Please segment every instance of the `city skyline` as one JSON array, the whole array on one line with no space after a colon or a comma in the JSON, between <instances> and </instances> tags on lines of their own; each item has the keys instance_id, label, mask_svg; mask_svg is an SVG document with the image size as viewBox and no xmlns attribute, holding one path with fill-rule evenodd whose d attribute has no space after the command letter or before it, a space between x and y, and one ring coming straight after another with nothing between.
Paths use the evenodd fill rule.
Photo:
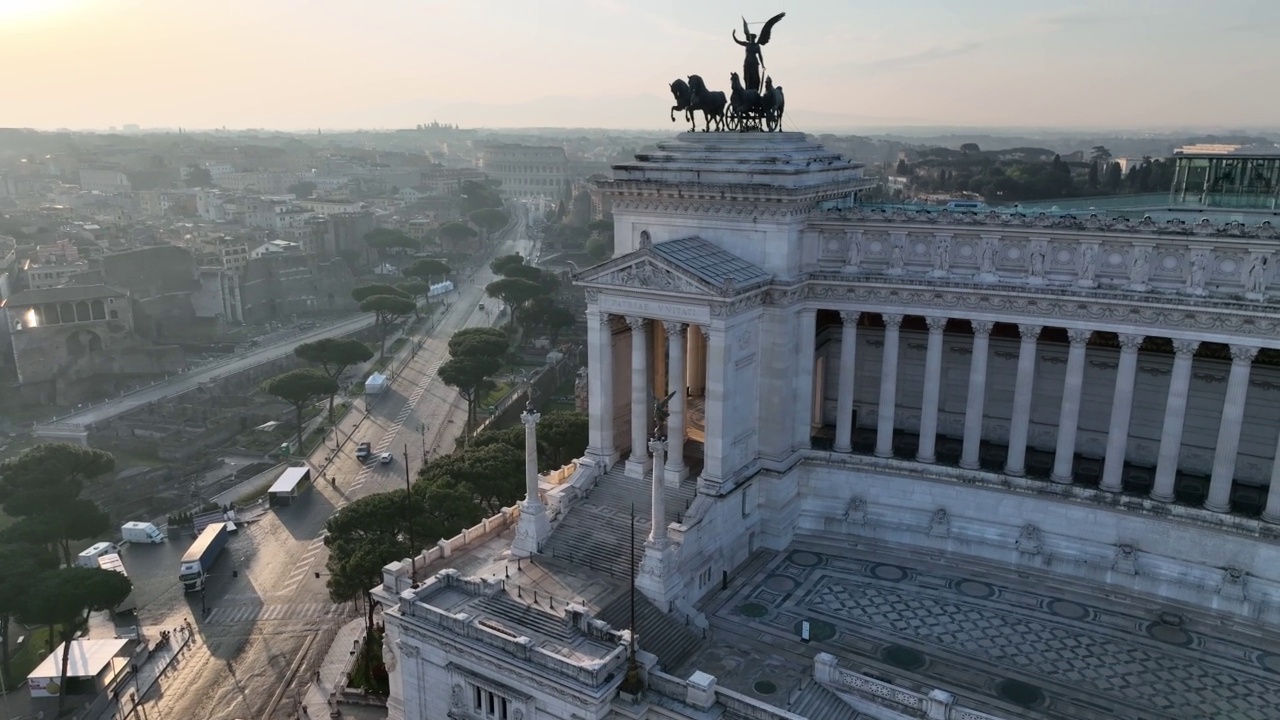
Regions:
<instances>
[{"instance_id":1,"label":"city skyline","mask_svg":"<svg viewBox=\"0 0 1280 720\"><path fill-rule=\"evenodd\" d=\"M436 120L471 127L584 127L670 130L668 82L697 72L715 89L728 89L728 72L741 70L742 53L729 36L744 16L753 23L787 11L764 50L767 72L787 89L789 130L914 126L1082 129L1117 128L1269 128L1280 125L1280 108L1261 88L1280 66L1265 50L1266 29L1280 20L1280 6L1242 0L1227 0L1210 13L1191 0L1093 3L1065 10L1045 2L977 0L959 9L937 0L923 0L908 9L816 0L802 4L761 0L734 3L718 0L680 9L674 2L644 4L604 0L477 4L374 1L353 9L336 1L230 0L215 8L145 0L1 0L0 77L10 96L0 126L99 129L131 123L146 127L392 128Z\"/></svg>"}]
</instances>

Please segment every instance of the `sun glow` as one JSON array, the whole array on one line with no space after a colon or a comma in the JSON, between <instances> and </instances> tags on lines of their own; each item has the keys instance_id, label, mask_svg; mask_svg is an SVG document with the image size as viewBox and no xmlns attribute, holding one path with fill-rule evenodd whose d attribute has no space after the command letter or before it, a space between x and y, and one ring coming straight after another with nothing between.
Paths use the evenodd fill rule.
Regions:
<instances>
[{"instance_id":1,"label":"sun glow","mask_svg":"<svg viewBox=\"0 0 1280 720\"><path fill-rule=\"evenodd\" d=\"M51 18L84 3L84 0L0 0L0 29L25 21L37 21Z\"/></svg>"}]
</instances>

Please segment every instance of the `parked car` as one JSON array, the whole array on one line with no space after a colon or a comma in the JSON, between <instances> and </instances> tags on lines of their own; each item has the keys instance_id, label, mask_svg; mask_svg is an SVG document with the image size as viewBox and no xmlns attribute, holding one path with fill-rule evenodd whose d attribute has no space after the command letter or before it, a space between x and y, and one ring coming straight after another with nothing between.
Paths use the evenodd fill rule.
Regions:
<instances>
[{"instance_id":1,"label":"parked car","mask_svg":"<svg viewBox=\"0 0 1280 720\"><path fill-rule=\"evenodd\" d=\"M379 460L381 464L390 464L393 459L393 454L389 452L385 452L380 455Z\"/></svg>"},{"instance_id":2,"label":"parked car","mask_svg":"<svg viewBox=\"0 0 1280 720\"><path fill-rule=\"evenodd\" d=\"M357 447L356 454L357 461L365 461L372 455L371 445L369 442L360 442Z\"/></svg>"}]
</instances>

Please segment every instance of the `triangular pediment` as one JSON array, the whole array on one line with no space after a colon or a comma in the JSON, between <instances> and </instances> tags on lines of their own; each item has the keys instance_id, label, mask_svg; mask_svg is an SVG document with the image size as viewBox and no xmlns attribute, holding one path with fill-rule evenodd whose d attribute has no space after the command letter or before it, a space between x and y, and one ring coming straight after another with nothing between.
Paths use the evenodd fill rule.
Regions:
<instances>
[{"instance_id":1,"label":"triangular pediment","mask_svg":"<svg viewBox=\"0 0 1280 720\"><path fill-rule=\"evenodd\" d=\"M728 297L747 288L758 287L772 278L762 269L703 239L692 236L653 244L644 244L641 249L587 270L578 276L578 282L594 285L608 285L705 296Z\"/></svg>"},{"instance_id":2,"label":"triangular pediment","mask_svg":"<svg viewBox=\"0 0 1280 720\"><path fill-rule=\"evenodd\" d=\"M648 251L639 251L615 259L595 268L590 269L578 276L577 282L594 286L609 286L710 297L717 296L717 292L703 281L660 259L653 257Z\"/></svg>"}]
</instances>

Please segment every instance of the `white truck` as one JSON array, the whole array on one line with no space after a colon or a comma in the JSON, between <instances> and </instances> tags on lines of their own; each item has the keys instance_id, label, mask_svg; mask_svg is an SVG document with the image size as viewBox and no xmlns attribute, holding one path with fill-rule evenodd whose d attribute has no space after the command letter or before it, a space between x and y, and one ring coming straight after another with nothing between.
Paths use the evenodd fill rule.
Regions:
<instances>
[{"instance_id":1,"label":"white truck","mask_svg":"<svg viewBox=\"0 0 1280 720\"><path fill-rule=\"evenodd\" d=\"M101 569L119 572L127 578L128 574L125 568L122 560L118 554L108 554L100 556L97 560L98 564ZM137 608L137 604L132 590L128 597L112 611L118 614L135 612Z\"/></svg>"},{"instance_id":2,"label":"white truck","mask_svg":"<svg viewBox=\"0 0 1280 720\"><path fill-rule=\"evenodd\" d=\"M79 553L75 565L88 568L96 568L100 567L99 558L106 555L118 555L120 549L114 543L106 542L99 542Z\"/></svg>"},{"instance_id":3,"label":"white truck","mask_svg":"<svg viewBox=\"0 0 1280 720\"><path fill-rule=\"evenodd\" d=\"M121 526L122 541L137 544L156 544L165 542L165 537L154 524L136 521L130 521Z\"/></svg>"}]
</instances>

